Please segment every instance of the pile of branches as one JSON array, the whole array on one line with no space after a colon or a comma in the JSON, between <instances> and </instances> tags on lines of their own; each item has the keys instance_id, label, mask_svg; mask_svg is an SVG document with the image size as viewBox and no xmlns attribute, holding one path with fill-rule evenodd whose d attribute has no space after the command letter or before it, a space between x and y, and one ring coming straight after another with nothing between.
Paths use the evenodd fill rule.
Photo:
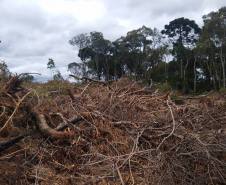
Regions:
<instances>
[{"instance_id":1,"label":"pile of branches","mask_svg":"<svg viewBox=\"0 0 226 185\"><path fill-rule=\"evenodd\" d=\"M1 136L7 137L9 134L7 127L10 128L14 127L13 123L17 123L25 117L28 113L27 109L27 105L24 101L26 97L30 95L32 91L27 89L27 88L22 85L22 79L20 75L18 77L17 75L10 78L8 80L6 83L2 82L1 73L0 74L0 112L0 132ZM5 64L4 62L0 67L0 70Z\"/></svg>"},{"instance_id":2,"label":"pile of branches","mask_svg":"<svg viewBox=\"0 0 226 185\"><path fill-rule=\"evenodd\" d=\"M28 152L26 160L23 165L27 170L24 176L29 183L33 180L37 184L41 183L46 184L159 184L226 184L226 124L225 105L210 104L208 98L196 106L188 105L177 106L171 99L168 93L162 95L151 87L140 88L139 82L132 83L127 79L123 78L116 82L103 82L84 77L80 79L89 81L83 88L67 89L68 95L58 95L54 92L49 92L45 98L28 99L27 104L32 112L32 116L42 135L39 145Z\"/></svg>"},{"instance_id":3,"label":"pile of branches","mask_svg":"<svg viewBox=\"0 0 226 185\"><path fill-rule=\"evenodd\" d=\"M84 77L80 79L86 79L91 82L83 89L77 95L67 88L68 96L60 96L53 98L48 98L44 100L37 106L36 111L39 121L40 130L52 139L52 142L45 142L39 152L39 155L48 167L48 169L58 169L48 175L40 173L38 178L47 180L52 183L56 181L60 183L85 184L186 184L217 184L226 182L226 162L225 123L226 119L224 112L226 107L223 105L217 107L213 104L210 106L209 102L203 102L196 106L190 106L186 105L178 107L172 101L168 93L164 95L159 95L157 91L152 91L150 87L141 88L135 83L127 83L125 78L110 85L108 83L97 81ZM50 150L45 148L51 144Z\"/></svg>"}]
</instances>

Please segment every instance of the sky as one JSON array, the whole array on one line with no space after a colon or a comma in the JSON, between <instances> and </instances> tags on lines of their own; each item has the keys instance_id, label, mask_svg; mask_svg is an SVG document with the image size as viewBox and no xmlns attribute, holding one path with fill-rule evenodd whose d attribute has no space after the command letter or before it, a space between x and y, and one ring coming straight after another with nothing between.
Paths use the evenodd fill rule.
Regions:
<instances>
[{"instance_id":1,"label":"sky","mask_svg":"<svg viewBox=\"0 0 226 185\"><path fill-rule=\"evenodd\" d=\"M195 21L201 28L203 24L202 16L211 12L219 10L221 7L226 6L225 0L156 0L0 0L0 21L1 25L0 32L0 60L6 62L10 71L14 74L29 73L36 72L42 75L33 75L37 81L46 81L51 79L51 75L50 71L47 67L48 59L51 58L54 60L56 67L61 73L64 79L68 78L70 73L67 69L68 64L74 62L81 62L78 56L78 48L67 43L72 37L82 33L89 33L93 31L102 32L106 40L114 41L122 36L126 36L127 32L140 28L144 25L151 28L156 28L160 30L164 29L164 25L168 24L175 19L183 17Z\"/></svg>"}]
</instances>

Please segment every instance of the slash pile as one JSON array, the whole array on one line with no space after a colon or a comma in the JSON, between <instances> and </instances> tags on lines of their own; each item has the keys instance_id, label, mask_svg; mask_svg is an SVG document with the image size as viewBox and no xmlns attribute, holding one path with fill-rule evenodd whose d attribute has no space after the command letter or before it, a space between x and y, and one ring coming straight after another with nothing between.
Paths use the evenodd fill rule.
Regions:
<instances>
[{"instance_id":1,"label":"slash pile","mask_svg":"<svg viewBox=\"0 0 226 185\"><path fill-rule=\"evenodd\" d=\"M30 133L21 146L26 149L22 156L24 158L21 167L20 177L17 182L48 184L163 184L226 184L226 107L223 102L220 106L209 102L209 98L196 105L176 105L170 98L169 93L161 95L151 87L142 88L136 83L132 83L125 78L111 84L83 77L90 82L81 89L72 90L69 86L65 89L68 95L58 95L54 92L49 92L47 96L42 98L33 97L30 89L22 98L17 98L14 109L18 116L22 109L18 109L22 104L30 109L22 115L29 121L24 125L13 125L22 128L27 128ZM6 104L1 104L2 108L9 109ZM4 175L6 179L13 173ZM5 114L1 109L1 115ZM9 116L15 117L15 113ZM1 130L5 129L3 124ZM34 131L36 125L38 129ZM29 141L33 144L28 145Z\"/></svg>"}]
</instances>

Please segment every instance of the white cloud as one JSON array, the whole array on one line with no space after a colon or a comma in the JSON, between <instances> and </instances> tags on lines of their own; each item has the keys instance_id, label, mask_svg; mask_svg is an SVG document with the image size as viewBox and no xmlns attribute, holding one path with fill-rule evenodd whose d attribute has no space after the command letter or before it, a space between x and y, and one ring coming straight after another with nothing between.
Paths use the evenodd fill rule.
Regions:
<instances>
[{"instance_id":1,"label":"white cloud","mask_svg":"<svg viewBox=\"0 0 226 185\"><path fill-rule=\"evenodd\" d=\"M56 15L60 13L66 12L70 13L76 18L80 21L86 21L90 22L94 21L102 16L104 11L104 7L103 4L97 1L88 1L80 0L76 1L56 0L42 0L41 3L42 7L48 12L52 13Z\"/></svg>"}]
</instances>

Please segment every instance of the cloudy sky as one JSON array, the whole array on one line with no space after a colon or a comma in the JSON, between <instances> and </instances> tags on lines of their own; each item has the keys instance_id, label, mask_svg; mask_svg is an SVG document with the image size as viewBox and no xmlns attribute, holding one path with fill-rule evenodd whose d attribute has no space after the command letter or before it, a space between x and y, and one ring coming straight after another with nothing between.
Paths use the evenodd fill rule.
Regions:
<instances>
[{"instance_id":1,"label":"cloudy sky","mask_svg":"<svg viewBox=\"0 0 226 185\"><path fill-rule=\"evenodd\" d=\"M151 28L163 29L164 25L177 18L184 17L195 21L201 28L202 24L202 15L210 13L212 11L216 11L223 6L226 6L225 0L131 0L0 0L0 21L1 25L0 30L0 59L5 61L11 72L19 74L29 72L37 72L42 74L34 77L38 80L43 81L51 78L50 72L47 68L48 59L52 58L64 78L68 78L67 65L72 62L81 62L77 56L79 50L74 46L69 45L68 42L72 37L82 33L89 33L92 31L102 32L106 39L113 41L125 35L129 31L140 28L144 25Z\"/></svg>"}]
</instances>

